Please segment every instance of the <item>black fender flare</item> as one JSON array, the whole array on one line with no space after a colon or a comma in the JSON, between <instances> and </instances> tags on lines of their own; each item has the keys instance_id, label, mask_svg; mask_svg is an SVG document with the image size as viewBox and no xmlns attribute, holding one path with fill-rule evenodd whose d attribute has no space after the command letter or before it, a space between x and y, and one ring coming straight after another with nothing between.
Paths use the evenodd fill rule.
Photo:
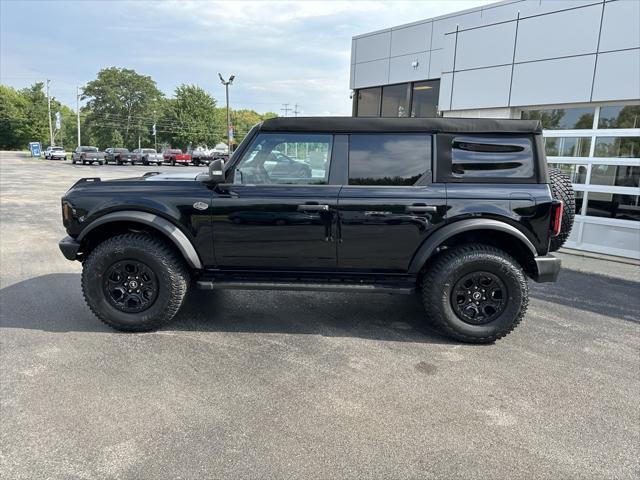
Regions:
<instances>
[{"instance_id":1,"label":"black fender flare","mask_svg":"<svg viewBox=\"0 0 640 480\"><path fill-rule=\"evenodd\" d=\"M178 248L187 262L192 268L199 269L203 268L202 263L193 244L183 232L171 222L157 215L146 212L138 211L119 211L104 215L95 220L84 229L77 238L80 243L91 231L100 226L109 223L123 221L140 223L151 227L163 234Z\"/></svg>"},{"instance_id":2,"label":"black fender flare","mask_svg":"<svg viewBox=\"0 0 640 480\"><path fill-rule=\"evenodd\" d=\"M455 235L465 232L475 230L493 230L503 232L512 236L527 247L530 250L533 257L537 257L537 252L531 241L519 230L510 224L496 220L490 219L470 219L458 221L445 226L437 230L429 237L425 240L414 256L409 267L409 273L414 274L418 274L426 262L443 242Z\"/></svg>"}]
</instances>

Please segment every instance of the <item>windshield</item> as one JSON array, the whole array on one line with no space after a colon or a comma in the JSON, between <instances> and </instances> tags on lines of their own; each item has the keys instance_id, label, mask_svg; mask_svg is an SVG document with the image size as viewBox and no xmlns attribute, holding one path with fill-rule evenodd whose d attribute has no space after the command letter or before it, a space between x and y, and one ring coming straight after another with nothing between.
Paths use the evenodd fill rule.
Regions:
<instances>
[{"instance_id":1,"label":"windshield","mask_svg":"<svg viewBox=\"0 0 640 480\"><path fill-rule=\"evenodd\" d=\"M98 152L98 148L96 147L81 147L81 151L88 152Z\"/></svg>"},{"instance_id":2,"label":"windshield","mask_svg":"<svg viewBox=\"0 0 640 480\"><path fill-rule=\"evenodd\" d=\"M51 150L54 151L63 151L63 148L61 147L52 147Z\"/></svg>"},{"instance_id":3,"label":"windshield","mask_svg":"<svg viewBox=\"0 0 640 480\"><path fill-rule=\"evenodd\" d=\"M157 152L153 149L143 149L143 153L150 153L154 154Z\"/></svg>"}]
</instances>

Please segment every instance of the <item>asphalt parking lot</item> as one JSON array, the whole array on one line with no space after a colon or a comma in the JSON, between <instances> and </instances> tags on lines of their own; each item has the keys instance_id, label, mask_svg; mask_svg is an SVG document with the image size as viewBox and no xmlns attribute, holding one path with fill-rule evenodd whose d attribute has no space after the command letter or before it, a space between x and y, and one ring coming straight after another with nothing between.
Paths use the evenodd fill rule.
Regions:
<instances>
[{"instance_id":1,"label":"asphalt parking lot","mask_svg":"<svg viewBox=\"0 0 640 480\"><path fill-rule=\"evenodd\" d=\"M533 299L523 325L495 345L473 346L452 342L425 326L419 298L394 296L280 292L195 292L174 323L157 333L118 334L96 320L85 305L80 290L80 264L63 259L56 242L63 237L59 198L72 183L82 176L121 177L159 169L152 166L73 166L68 162L35 160L18 153L0 153L1 221L0 250L0 391L1 397L0 478L88 478L378 478L631 479L640 476L640 266L568 255L558 284L530 284Z\"/></svg>"}]
</instances>

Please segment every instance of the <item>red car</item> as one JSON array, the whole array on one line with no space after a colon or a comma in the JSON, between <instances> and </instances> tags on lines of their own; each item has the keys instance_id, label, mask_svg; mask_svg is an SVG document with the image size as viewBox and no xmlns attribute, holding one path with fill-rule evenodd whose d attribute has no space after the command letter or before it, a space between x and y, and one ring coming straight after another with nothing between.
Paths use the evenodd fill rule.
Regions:
<instances>
[{"instance_id":1,"label":"red car","mask_svg":"<svg viewBox=\"0 0 640 480\"><path fill-rule=\"evenodd\" d=\"M190 165L192 163L192 159L191 155L187 153L183 153L180 149L167 149L163 151L163 156L164 162L174 166L178 164Z\"/></svg>"}]
</instances>

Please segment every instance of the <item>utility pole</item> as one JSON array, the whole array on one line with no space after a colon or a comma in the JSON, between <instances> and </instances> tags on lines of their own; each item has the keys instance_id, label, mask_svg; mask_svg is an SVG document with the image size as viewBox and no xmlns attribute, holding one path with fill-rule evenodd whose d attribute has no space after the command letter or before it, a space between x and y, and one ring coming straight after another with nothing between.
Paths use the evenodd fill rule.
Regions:
<instances>
[{"instance_id":1,"label":"utility pole","mask_svg":"<svg viewBox=\"0 0 640 480\"><path fill-rule=\"evenodd\" d=\"M293 112L295 117L297 117L299 112L298 107L301 106L296 103L294 106L294 108Z\"/></svg>"},{"instance_id":2,"label":"utility pole","mask_svg":"<svg viewBox=\"0 0 640 480\"><path fill-rule=\"evenodd\" d=\"M53 130L51 116L51 101L49 91L50 80L48 78L46 81L46 90L48 106L48 120L49 126L50 142L50 146L54 146Z\"/></svg>"},{"instance_id":3,"label":"utility pole","mask_svg":"<svg viewBox=\"0 0 640 480\"><path fill-rule=\"evenodd\" d=\"M77 96L76 94L77 100L77 147L80 147L81 141L81 137L80 116L80 109L79 105L80 93L80 87L77 87Z\"/></svg>"},{"instance_id":4,"label":"utility pole","mask_svg":"<svg viewBox=\"0 0 640 480\"><path fill-rule=\"evenodd\" d=\"M153 114L154 120L153 126L154 144L155 145L154 147L157 153L157 144L156 125L156 112L154 109Z\"/></svg>"},{"instance_id":5,"label":"utility pole","mask_svg":"<svg viewBox=\"0 0 640 480\"><path fill-rule=\"evenodd\" d=\"M284 116L286 117L288 116L288 112L291 110L288 103L283 103L283 108L279 109L284 112Z\"/></svg>"},{"instance_id":6,"label":"utility pole","mask_svg":"<svg viewBox=\"0 0 640 480\"><path fill-rule=\"evenodd\" d=\"M233 74L230 76L228 81L225 81L221 74L218 73L221 83L225 86L226 94L226 105L227 127L228 153L230 157L232 152L232 148L231 143L233 136L231 126L230 114L229 105L229 86L232 84L235 77Z\"/></svg>"}]
</instances>

